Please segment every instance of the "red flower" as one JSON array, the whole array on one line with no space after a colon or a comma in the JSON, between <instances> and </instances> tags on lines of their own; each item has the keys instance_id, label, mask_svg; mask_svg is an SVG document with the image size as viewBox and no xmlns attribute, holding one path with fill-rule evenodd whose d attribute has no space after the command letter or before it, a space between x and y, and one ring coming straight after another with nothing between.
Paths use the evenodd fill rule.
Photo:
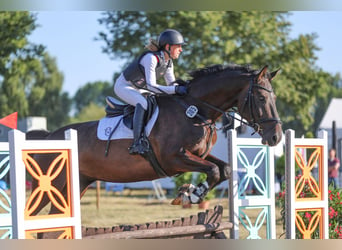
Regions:
<instances>
[{"instance_id":1,"label":"red flower","mask_svg":"<svg viewBox=\"0 0 342 250\"><path fill-rule=\"evenodd\" d=\"M306 212L305 213L305 217L310 220L312 216L310 213Z\"/></svg>"},{"instance_id":2,"label":"red flower","mask_svg":"<svg viewBox=\"0 0 342 250\"><path fill-rule=\"evenodd\" d=\"M328 214L330 219L335 218L333 217L337 215L337 212L333 209L335 208L329 207L329 214Z\"/></svg>"},{"instance_id":3,"label":"red flower","mask_svg":"<svg viewBox=\"0 0 342 250\"><path fill-rule=\"evenodd\" d=\"M334 197L331 193L329 196L329 200L332 201Z\"/></svg>"}]
</instances>

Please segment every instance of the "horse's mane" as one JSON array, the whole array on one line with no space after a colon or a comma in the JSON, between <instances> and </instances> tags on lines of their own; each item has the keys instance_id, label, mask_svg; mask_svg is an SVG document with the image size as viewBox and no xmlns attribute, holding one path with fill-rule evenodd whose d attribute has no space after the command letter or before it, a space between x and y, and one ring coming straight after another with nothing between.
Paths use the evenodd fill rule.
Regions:
<instances>
[{"instance_id":1,"label":"horse's mane","mask_svg":"<svg viewBox=\"0 0 342 250\"><path fill-rule=\"evenodd\" d=\"M244 65L246 66L234 64L223 65L221 64L217 64L215 65L214 65L198 69L189 72L189 74L193 79L193 80L198 78L201 77L213 74L227 70L230 71L234 72L238 71L242 73L252 73L256 70L251 69L250 65Z\"/></svg>"}]
</instances>

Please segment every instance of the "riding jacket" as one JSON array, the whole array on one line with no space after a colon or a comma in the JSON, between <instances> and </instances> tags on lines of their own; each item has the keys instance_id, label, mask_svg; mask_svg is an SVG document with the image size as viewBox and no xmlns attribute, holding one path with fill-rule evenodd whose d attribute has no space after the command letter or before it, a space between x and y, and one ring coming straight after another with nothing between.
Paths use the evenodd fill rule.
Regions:
<instances>
[{"instance_id":1,"label":"riding jacket","mask_svg":"<svg viewBox=\"0 0 342 250\"><path fill-rule=\"evenodd\" d=\"M156 81L162 77L163 77L168 85L172 84L175 80L173 69L173 63L171 59L167 61L165 60L163 52L161 51L154 52L150 51L145 51L140 57L135 60L123 71L123 75L126 80L134 84L137 88L141 88L147 86L147 88L153 91L159 92L157 88L163 90L165 86L158 85ZM166 92L170 92L170 91L169 87ZM172 92L174 92L174 87L172 88Z\"/></svg>"}]
</instances>

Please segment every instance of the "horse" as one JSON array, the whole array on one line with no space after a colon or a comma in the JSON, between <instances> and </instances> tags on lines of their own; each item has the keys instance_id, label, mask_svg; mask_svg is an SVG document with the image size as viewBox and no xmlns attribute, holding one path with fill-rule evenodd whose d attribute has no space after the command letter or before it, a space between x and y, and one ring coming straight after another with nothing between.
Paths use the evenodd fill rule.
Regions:
<instances>
[{"instance_id":1,"label":"horse","mask_svg":"<svg viewBox=\"0 0 342 250\"><path fill-rule=\"evenodd\" d=\"M247 66L228 64L230 65L214 65L198 69L189 73L191 77L187 84L188 94L184 96L160 94L154 96L159 109L159 114L148 138L156 160L165 175L170 177L187 172L201 172L207 175L206 181L197 185L189 185L182 189L172 203L176 205L187 203L199 203L211 189L229 178L232 170L230 165L214 156L210 152L217 139L217 133L216 122L223 116L228 117L229 112L233 107L240 115L261 137L262 143L271 146L275 146L280 142L282 135L282 127L276 107L276 97L272 87L271 82L279 70L269 73L267 65L260 70L255 70ZM103 154L109 142L97 139L97 128L100 120L73 124L62 127L53 132L39 131L31 131L26 134L26 139L40 139L53 140L64 139L64 132L69 129L77 129L78 137L78 143L80 190L82 197L90 184L97 180L122 183L154 180L161 177L160 173L153 168L150 161L141 155L130 155L128 149L133 139L120 139L111 141L108 155ZM66 197L65 183L59 178L51 183ZM49 202L43 200L37 212ZM51 206L50 213L54 212L55 208Z\"/></svg>"}]
</instances>

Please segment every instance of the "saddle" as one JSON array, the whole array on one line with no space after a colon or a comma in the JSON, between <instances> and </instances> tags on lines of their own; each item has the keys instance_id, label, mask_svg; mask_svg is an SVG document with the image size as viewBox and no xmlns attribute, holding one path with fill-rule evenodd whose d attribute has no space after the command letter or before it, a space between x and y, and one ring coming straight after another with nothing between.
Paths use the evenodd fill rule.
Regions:
<instances>
[{"instance_id":1,"label":"saddle","mask_svg":"<svg viewBox=\"0 0 342 250\"><path fill-rule=\"evenodd\" d=\"M111 117L122 116L123 122L126 127L130 129L133 129L134 106L128 104L124 104L119 101L113 97L107 95L106 100L107 105L105 109L106 113L106 117ZM145 153L147 154L141 155L148 161L149 161L154 170L160 178L166 177L168 176L164 169L160 165L156 157L152 147L150 145L150 150ZM148 104L148 110L146 111L145 124L149 121L155 112L157 108L157 103L155 95L146 95L146 99ZM111 134L108 138L105 152L105 156L108 156ZM150 144L147 137L146 138L147 142Z\"/></svg>"},{"instance_id":2,"label":"saddle","mask_svg":"<svg viewBox=\"0 0 342 250\"><path fill-rule=\"evenodd\" d=\"M106 102L107 104L105 109L106 115L106 117L112 117L123 116L123 122L126 127L130 129L133 129L133 118L135 106L129 104L125 104L121 102L115 98L111 96L107 96L106 98ZM146 98L148 104L148 108L146 114L145 120L145 124L150 120L157 106L155 95L148 95Z\"/></svg>"}]
</instances>

